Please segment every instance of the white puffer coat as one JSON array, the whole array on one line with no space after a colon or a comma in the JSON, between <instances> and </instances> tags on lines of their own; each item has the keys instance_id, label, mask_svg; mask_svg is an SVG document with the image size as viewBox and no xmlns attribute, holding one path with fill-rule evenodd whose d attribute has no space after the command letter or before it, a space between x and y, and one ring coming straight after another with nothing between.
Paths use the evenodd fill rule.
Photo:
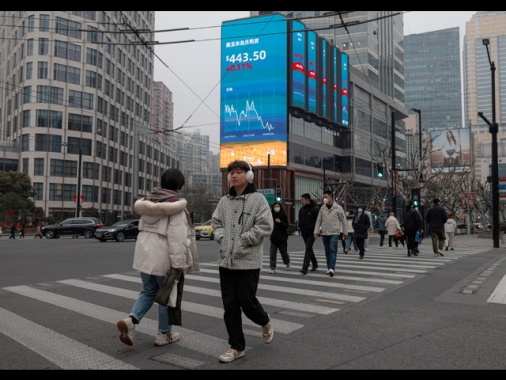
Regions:
<instances>
[{"instance_id":1,"label":"white puffer coat","mask_svg":"<svg viewBox=\"0 0 506 380\"><path fill-rule=\"evenodd\" d=\"M139 232L135 248L133 268L141 272L152 275L163 276L169 271L171 267L184 269L184 273L199 273L199 263L194 229L189 223L186 207L187 202L184 198L174 202L153 202L142 199L135 202L134 211L141 216L139 224Z\"/></svg>"}]
</instances>

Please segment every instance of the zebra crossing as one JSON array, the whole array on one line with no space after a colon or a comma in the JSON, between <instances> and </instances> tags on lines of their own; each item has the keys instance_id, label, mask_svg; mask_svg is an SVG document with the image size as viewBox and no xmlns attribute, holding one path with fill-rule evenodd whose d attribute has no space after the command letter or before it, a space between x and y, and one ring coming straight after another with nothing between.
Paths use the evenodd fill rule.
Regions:
<instances>
[{"instance_id":1,"label":"zebra crossing","mask_svg":"<svg viewBox=\"0 0 506 380\"><path fill-rule=\"evenodd\" d=\"M229 348L223 317L217 263L201 263L201 274L186 275L183 300L183 326L175 326L183 338L167 350L153 347L152 340L157 329L156 307L152 308L137 326L134 347L125 346L119 341L115 323L126 316L138 295L141 283L138 272L115 273L87 278L66 279L49 283L28 284L6 287L0 290L3 298L9 296L10 302L3 302L0 306L0 334L16 342L14 349L21 352L28 350L30 354L41 357L51 368L72 369L150 369L151 364L157 366L170 364L180 368L198 368L210 361L216 362L219 354ZM385 291L456 260L466 253L442 257L406 257L403 250L379 250L367 253L364 260L358 260L358 254L338 255L335 277L325 275L325 258L323 250L315 250L320 269L303 276L299 271L303 260L303 251L290 252L291 270L287 272L279 257L277 274L269 274L269 256L265 255L257 294L259 299L271 316L277 340L296 332L311 324L314 319L338 313L343 307L361 302L372 296ZM244 316L243 323L249 350L262 343L260 328ZM146 355L158 357L159 361L140 361L136 356L147 350ZM28 312L26 305L31 305L32 312ZM196 325L205 327L199 330Z\"/></svg>"}]
</instances>

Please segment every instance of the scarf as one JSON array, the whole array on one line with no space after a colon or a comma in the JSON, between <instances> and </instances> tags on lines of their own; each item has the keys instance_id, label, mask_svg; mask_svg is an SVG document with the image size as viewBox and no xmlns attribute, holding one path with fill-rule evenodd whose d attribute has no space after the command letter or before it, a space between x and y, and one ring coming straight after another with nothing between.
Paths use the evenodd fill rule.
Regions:
<instances>
[{"instance_id":1,"label":"scarf","mask_svg":"<svg viewBox=\"0 0 506 380\"><path fill-rule=\"evenodd\" d=\"M145 201L146 200L156 203L165 202L175 202L180 199L178 195L175 191L156 187L145 197ZM190 214L185 207L185 212L188 223L188 227L193 225Z\"/></svg>"}]
</instances>

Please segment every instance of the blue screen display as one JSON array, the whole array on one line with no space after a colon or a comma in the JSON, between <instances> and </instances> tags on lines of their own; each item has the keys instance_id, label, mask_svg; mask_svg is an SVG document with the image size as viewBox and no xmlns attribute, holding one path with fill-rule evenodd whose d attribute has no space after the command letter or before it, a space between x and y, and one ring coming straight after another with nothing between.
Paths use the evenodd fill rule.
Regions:
<instances>
[{"instance_id":1,"label":"blue screen display","mask_svg":"<svg viewBox=\"0 0 506 380\"><path fill-rule=\"evenodd\" d=\"M308 79L308 103L307 108L308 112L317 114L317 53L317 34L312 31L307 31L308 51L308 71L307 75Z\"/></svg>"},{"instance_id":2,"label":"blue screen display","mask_svg":"<svg viewBox=\"0 0 506 380\"><path fill-rule=\"evenodd\" d=\"M306 55L305 51L306 43L306 38L305 25L297 21L292 21L292 48L291 55L292 59L291 63L292 69L291 73L292 77L292 98L291 105L306 110Z\"/></svg>"},{"instance_id":3,"label":"blue screen display","mask_svg":"<svg viewBox=\"0 0 506 380\"><path fill-rule=\"evenodd\" d=\"M221 146L220 167L225 167L235 159L244 159L254 165L266 165L268 155L272 165L287 165L287 154L286 156L288 98L287 90L288 68L287 20L281 15L270 15L224 22L221 29L222 38L221 47L221 83L220 138Z\"/></svg>"},{"instance_id":4,"label":"blue screen display","mask_svg":"<svg viewBox=\"0 0 506 380\"><path fill-rule=\"evenodd\" d=\"M348 55L344 53L341 53L341 94L342 112L342 116L341 114L342 119L341 124L344 126L349 126L349 118L348 114L349 102L348 92L349 86L349 73L348 69L349 59Z\"/></svg>"}]
</instances>

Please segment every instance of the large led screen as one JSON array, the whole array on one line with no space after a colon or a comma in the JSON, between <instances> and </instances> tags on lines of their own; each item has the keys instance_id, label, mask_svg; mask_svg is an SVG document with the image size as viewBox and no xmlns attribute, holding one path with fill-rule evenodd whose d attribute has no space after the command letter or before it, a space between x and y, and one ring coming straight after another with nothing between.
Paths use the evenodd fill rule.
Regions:
<instances>
[{"instance_id":1,"label":"large led screen","mask_svg":"<svg viewBox=\"0 0 506 380\"><path fill-rule=\"evenodd\" d=\"M318 76L317 67L317 36L316 32L312 31L308 31L307 33L308 69L307 73L308 81L308 103L307 108L308 112L316 114L317 112L317 74Z\"/></svg>"},{"instance_id":2,"label":"large led screen","mask_svg":"<svg viewBox=\"0 0 506 380\"><path fill-rule=\"evenodd\" d=\"M341 124L344 126L349 126L349 117L348 113L349 109L349 99L348 95L349 83L349 71L348 66L349 62L348 61L349 57L345 53L341 53L341 101L342 107L341 120L342 118Z\"/></svg>"},{"instance_id":3,"label":"large led screen","mask_svg":"<svg viewBox=\"0 0 506 380\"><path fill-rule=\"evenodd\" d=\"M238 159L245 160L256 166L267 166L269 158L271 166L287 166L287 114L288 110L287 93L288 64L287 31L287 21L283 16L278 14L223 22L221 29L221 60L220 167L225 169L231 161Z\"/></svg>"},{"instance_id":4,"label":"large led screen","mask_svg":"<svg viewBox=\"0 0 506 380\"><path fill-rule=\"evenodd\" d=\"M432 130L430 133L432 147L431 152L431 166L433 172L443 171L444 172L461 172L469 168L471 164L471 155L470 132L470 128L454 128L456 129Z\"/></svg>"},{"instance_id":5,"label":"large led screen","mask_svg":"<svg viewBox=\"0 0 506 380\"><path fill-rule=\"evenodd\" d=\"M291 73L292 77L292 96L291 105L301 109L306 110L306 55L305 51L306 47L306 40L305 25L297 21L292 21L292 36L291 63L292 69Z\"/></svg>"}]
</instances>

